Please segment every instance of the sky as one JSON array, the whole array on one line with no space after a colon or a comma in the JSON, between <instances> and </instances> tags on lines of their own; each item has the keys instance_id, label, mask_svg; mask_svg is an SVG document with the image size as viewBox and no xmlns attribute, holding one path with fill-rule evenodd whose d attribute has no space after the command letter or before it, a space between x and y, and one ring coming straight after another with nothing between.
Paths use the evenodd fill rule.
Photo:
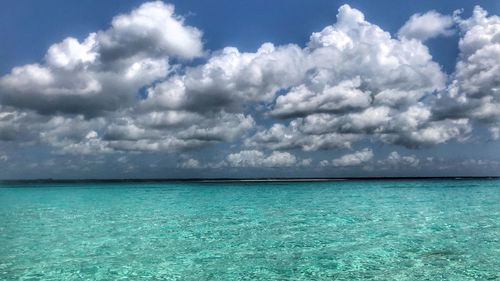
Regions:
<instances>
[{"instance_id":1,"label":"sky","mask_svg":"<svg viewBox=\"0 0 500 281\"><path fill-rule=\"evenodd\" d=\"M2 3L0 18L0 179L59 178L63 179L128 178L286 177L439 176L500 176L500 3L496 1L299 1L159 1L48 1L21 0Z\"/></svg>"}]
</instances>

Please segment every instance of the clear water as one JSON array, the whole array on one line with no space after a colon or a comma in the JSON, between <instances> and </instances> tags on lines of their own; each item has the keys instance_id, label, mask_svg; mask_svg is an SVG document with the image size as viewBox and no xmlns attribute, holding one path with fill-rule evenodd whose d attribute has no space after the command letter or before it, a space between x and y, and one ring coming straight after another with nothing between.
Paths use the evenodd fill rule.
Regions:
<instances>
[{"instance_id":1,"label":"clear water","mask_svg":"<svg viewBox=\"0 0 500 281\"><path fill-rule=\"evenodd\" d=\"M500 280L500 180L427 180L423 181L355 181L312 183L198 184L192 183L76 184L70 185L10 186L3 184L0 189L0 280L281 280Z\"/></svg>"}]
</instances>

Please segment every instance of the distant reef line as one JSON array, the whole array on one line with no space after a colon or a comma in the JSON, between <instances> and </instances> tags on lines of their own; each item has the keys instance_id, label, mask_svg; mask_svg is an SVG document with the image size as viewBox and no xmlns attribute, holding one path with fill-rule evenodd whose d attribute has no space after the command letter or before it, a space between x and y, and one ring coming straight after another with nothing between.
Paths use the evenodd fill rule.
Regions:
<instances>
[{"instance_id":1,"label":"distant reef line","mask_svg":"<svg viewBox=\"0 0 500 281\"><path fill-rule=\"evenodd\" d=\"M246 183L281 182L323 182L346 181L386 180L463 180L486 179L500 179L500 176L423 176L419 177L338 177L304 178L219 178L138 178L116 179L56 179L52 178L40 179L10 179L0 180L0 183L6 184L41 183L39 184L62 183L149 183L161 182L212 183L232 183L239 182Z\"/></svg>"}]
</instances>

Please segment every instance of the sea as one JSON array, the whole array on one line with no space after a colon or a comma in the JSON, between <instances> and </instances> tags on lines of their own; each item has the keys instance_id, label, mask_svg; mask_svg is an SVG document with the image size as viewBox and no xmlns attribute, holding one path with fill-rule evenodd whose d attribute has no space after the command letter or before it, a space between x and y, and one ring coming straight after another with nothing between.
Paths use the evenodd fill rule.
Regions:
<instances>
[{"instance_id":1,"label":"sea","mask_svg":"<svg viewBox=\"0 0 500 281\"><path fill-rule=\"evenodd\" d=\"M4 182L0 184L0 280L500 280L500 179L412 179L408 180L378 180L290 181L138 182Z\"/></svg>"}]
</instances>

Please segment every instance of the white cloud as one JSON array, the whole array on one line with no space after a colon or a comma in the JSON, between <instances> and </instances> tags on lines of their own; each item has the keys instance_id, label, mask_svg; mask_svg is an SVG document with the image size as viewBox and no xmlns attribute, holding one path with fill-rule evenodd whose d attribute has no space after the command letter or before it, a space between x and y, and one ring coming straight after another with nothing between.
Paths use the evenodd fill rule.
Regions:
<instances>
[{"instance_id":1,"label":"white cloud","mask_svg":"<svg viewBox=\"0 0 500 281\"><path fill-rule=\"evenodd\" d=\"M202 55L201 33L198 29L185 25L182 17L175 15L173 6L157 1L143 4L130 13L115 17L109 29L90 34L82 43L71 37L51 46L47 52L44 64L33 64L14 68L10 73L0 78L0 101L3 105L0 122L0 137L4 140L11 140L19 136L19 131L38 131L41 141L58 149L60 153L96 153L118 151L172 151L202 146L207 144L233 140L254 126L254 119L248 114L227 112L222 108L213 111L205 103L205 95L186 97L195 104L189 108L177 108L171 111L161 108L141 106L136 97L139 90L172 71L168 63L170 56L187 59ZM84 138L89 131L98 132L91 138ZM48 117L37 116L28 110L33 110Z\"/></svg>"},{"instance_id":2,"label":"white cloud","mask_svg":"<svg viewBox=\"0 0 500 281\"><path fill-rule=\"evenodd\" d=\"M361 81L359 77L356 77L352 80L341 81L338 85L331 87L326 87L322 92L318 93L313 92L303 85L293 88L290 92L283 96L279 96L276 101L274 108L271 112L272 115L280 117L287 117L295 115L302 116L317 112L338 112L349 111L357 109L362 109L371 105L371 95L360 90Z\"/></svg>"},{"instance_id":3,"label":"white cloud","mask_svg":"<svg viewBox=\"0 0 500 281\"><path fill-rule=\"evenodd\" d=\"M210 119L203 120L202 122L193 124L178 133L178 137L185 139L194 139L204 141L230 141L234 140L248 130L255 126L255 122L250 115L238 114L229 114L224 112L220 112L215 116Z\"/></svg>"},{"instance_id":4,"label":"white cloud","mask_svg":"<svg viewBox=\"0 0 500 281\"><path fill-rule=\"evenodd\" d=\"M236 167L252 167L256 168L263 167L284 167L295 166L297 163L297 158L292 154L285 152L273 151L270 155L266 155L262 152L257 150L244 150L237 153L232 153L227 156L227 161L229 166ZM306 162L300 162L306 164L311 164L306 159Z\"/></svg>"},{"instance_id":5,"label":"white cloud","mask_svg":"<svg viewBox=\"0 0 500 281\"><path fill-rule=\"evenodd\" d=\"M444 133L441 139L407 137L415 131L427 132L438 125L433 123L429 106L418 101L435 91L444 89L446 76L432 59L427 47L417 40L397 40L376 25L365 21L362 12L345 5L338 10L337 23L312 34L307 48L304 49L308 69L301 84L292 87L290 91L277 97L270 114L279 118L298 118L289 122L288 126L278 125L257 133L246 145L256 147L260 145L271 149L297 147L308 150L350 147L352 142L368 136L374 136L386 141L413 147L445 142L457 135Z\"/></svg>"},{"instance_id":6,"label":"white cloud","mask_svg":"<svg viewBox=\"0 0 500 281\"><path fill-rule=\"evenodd\" d=\"M129 14L120 15L113 18L111 29L98 33L97 38L99 43L98 47L102 61L125 59L142 54L149 56L176 56L188 59L202 55L202 44L201 39L202 33L196 28L184 25L184 19L174 13L174 6L159 1L143 3L140 7L134 10Z\"/></svg>"},{"instance_id":7,"label":"white cloud","mask_svg":"<svg viewBox=\"0 0 500 281\"><path fill-rule=\"evenodd\" d=\"M105 142L102 141L95 130L103 128L106 122L104 118L98 118L90 120L86 120L81 116L74 118L66 118L58 116L48 119L47 122L43 124L34 124L40 132L39 137L41 142L57 148L57 154L90 154L109 153L113 150L107 146Z\"/></svg>"},{"instance_id":8,"label":"white cloud","mask_svg":"<svg viewBox=\"0 0 500 281\"><path fill-rule=\"evenodd\" d=\"M272 153L268 154L258 150L244 150L234 153L228 154L224 160L217 162L202 163L198 160L191 158L188 159L179 164L178 167L183 168L200 168L219 169L228 167L247 168L265 168L296 167L305 167L310 166L312 162L312 158L299 159L294 155L288 152L273 151Z\"/></svg>"},{"instance_id":9,"label":"white cloud","mask_svg":"<svg viewBox=\"0 0 500 281\"><path fill-rule=\"evenodd\" d=\"M12 109L8 109L0 105L0 141L11 141L19 137L21 130L22 125L28 114Z\"/></svg>"},{"instance_id":10,"label":"white cloud","mask_svg":"<svg viewBox=\"0 0 500 281\"><path fill-rule=\"evenodd\" d=\"M387 159L378 161L379 165L385 166L388 165L392 167L390 168L397 168L403 166L418 167L420 163L420 160L414 155L405 156L401 156L398 152L394 151L388 155Z\"/></svg>"},{"instance_id":11,"label":"white cloud","mask_svg":"<svg viewBox=\"0 0 500 281\"><path fill-rule=\"evenodd\" d=\"M478 6L474 8L472 17L468 19L462 19L458 17L456 19L463 35L459 42L460 53L453 79L447 90L441 94L434 109L436 115L440 118L461 119L465 118L491 126L493 135L495 136L494 127L500 123L500 17L494 15L488 16L487 12Z\"/></svg>"},{"instance_id":12,"label":"white cloud","mask_svg":"<svg viewBox=\"0 0 500 281\"><path fill-rule=\"evenodd\" d=\"M415 131L410 130L395 134L382 134L381 139L389 143L399 144L411 148L427 147L439 144L445 143L450 140L455 139L462 141L467 140L472 129L468 119L447 120L433 121L429 122L423 126L414 130Z\"/></svg>"},{"instance_id":13,"label":"white cloud","mask_svg":"<svg viewBox=\"0 0 500 281\"><path fill-rule=\"evenodd\" d=\"M342 134L334 132L323 132L316 134L310 134L306 131L310 128L306 125L304 119L293 120L288 126L280 124L274 124L271 128L259 131L250 138L246 139L244 143L246 147L251 147L275 149L290 149L299 148L305 151L310 151L331 149L340 148L350 148L352 142L360 139L360 137L353 134Z\"/></svg>"},{"instance_id":14,"label":"white cloud","mask_svg":"<svg viewBox=\"0 0 500 281\"><path fill-rule=\"evenodd\" d=\"M344 155L338 158L331 161L331 165L335 167L341 167L358 166L364 164L368 162L372 159L374 155L372 150L368 148L364 148L363 150L357 151L353 153ZM322 164L325 165L325 163Z\"/></svg>"},{"instance_id":15,"label":"white cloud","mask_svg":"<svg viewBox=\"0 0 500 281\"><path fill-rule=\"evenodd\" d=\"M109 29L91 34L82 42L70 37L50 47L47 52L44 64L32 64L16 67L8 74L0 78L0 102L5 105L34 110L42 114L51 115L57 113L82 114L91 117L132 105L139 89L168 74L170 70L169 57L193 58L202 54L201 32L195 28L185 25L182 18L174 14L173 6L158 1L143 4L129 14L115 17Z\"/></svg>"},{"instance_id":16,"label":"white cloud","mask_svg":"<svg viewBox=\"0 0 500 281\"><path fill-rule=\"evenodd\" d=\"M314 71L310 78L309 84L314 88L321 90L325 84L331 86L336 85L343 81L359 78L365 92L376 95L383 90L420 91L422 95L426 92L444 87L445 74L441 72L439 65L433 61L427 47L420 42L396 39L376 25L364 20L361 12L345 5L338 9L337 21L334 25L328 26L318 33L313 33L308 44L311 63ZM352 44L344 44L345 40Z\"/></svg>"},{"instance_id":17,"label":"white cloud","mask_svg":"<svg viewBox=\"0 0 500 281\"><path fill-rule=\"evenodd\" d=\"M43 123L35 122L21 129L29 131L40 132L38 136L41 142L54 147L58 153L69 154L95 154L122 151L158 151L171 152L199 147L220 142L231 141L254 125L253 118L240 114L222 114L210 118L197 120L189 126L171 127L150 127L148 123L142 123L141 119L127 117L122 114L115 118L101 118L86 119L82 116L70 117L57 116L45 119Z\"/></svg>"},{"instance_id":18,"label":"white cloud","mask_svg":"<svg viewBox=\"0 0 500 281\"><path fill-rule=\"evenodd\" d=\"M195 109L208 111L223 108L231 110L241 110L242 103L246 102L271 100L276 91L294 84L301 79L305 72L303 55L302 50L295 45L288 45L277 47L270 43L265 43L254 53L241 53L237 48L227 47L213 55L206 63L196 67L187 68L184 75L176 75L148 90L148 98L143 102L143 106L166 109L186 109L191 110Z\"/></svg>"},{"instance_id":19,"label":"white cloud","mask_svg":"<svg viewBox=\"0 0 500 281\"><path fill-rule=\"evenodd\" d=\"M81 44L77 39L70 37L66 38L60 43L50 46L45 56L45 60L47 64L55 68L62 68L70 71L79 65L85 65L93 63L98 59L98 54L95 49L97 45L95 33L91 33Z\"/></svg>"},{"instance_id":20,"label":"white cloud","mask_svg":"<svg viewBox=\"0 0 500 281\"><path fill-rule=\"evenodd\" d=\"M454 24L452 17L447 15L443 15L435 11L430 11L423 14L418 13L411 16L409 20L402 26L398 32L398 36L401 38L412 39L416 39L421 41L425 41L432 38L440 36L450 36L455 32L452 28Z\"/></svg>"}]
</instances>

